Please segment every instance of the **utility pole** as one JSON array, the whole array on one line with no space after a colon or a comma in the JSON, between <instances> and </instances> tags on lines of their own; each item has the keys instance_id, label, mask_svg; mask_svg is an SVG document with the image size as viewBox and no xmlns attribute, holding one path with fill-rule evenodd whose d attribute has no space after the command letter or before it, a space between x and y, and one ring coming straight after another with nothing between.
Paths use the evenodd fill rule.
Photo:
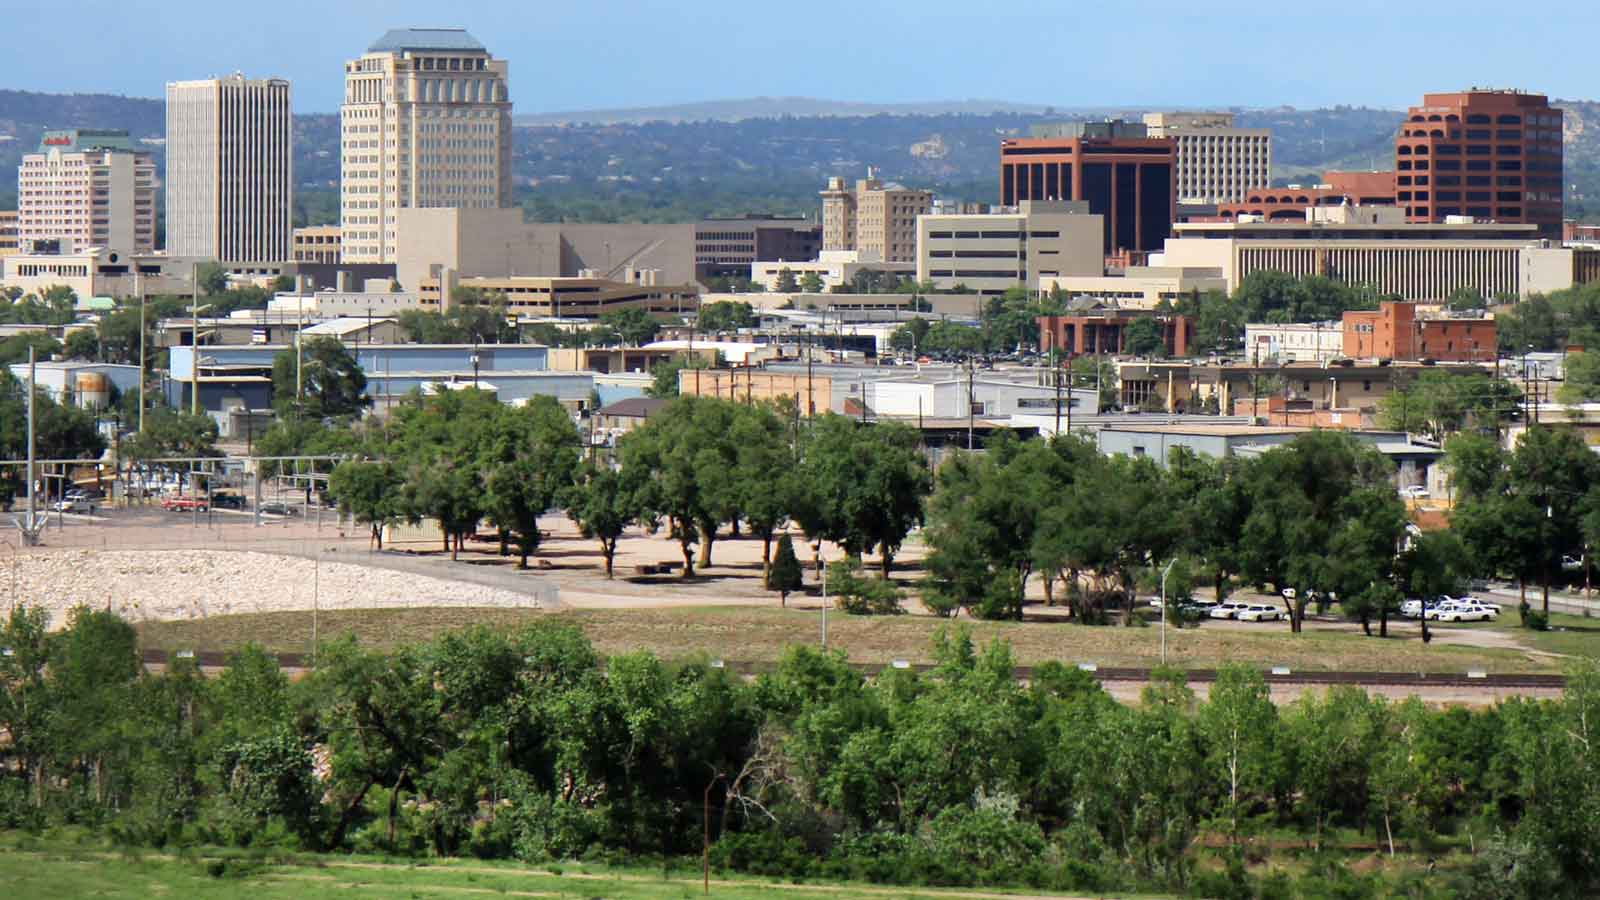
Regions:
<instances>
[{"instance_id":1,"label":"utility pole","mask_svg":"<svg viewBox=\"0 0 1600 900\"><path fill-rule=\"evenodd\" d=\"M27 388L27 469L26 473L28 494L26 527L24 531L24 541L31 545L37 542L37 532L35 528L36 510L35 431L36 355L36 347L30 343Z\"/></svg>"},{"instance_id":2,"label":"utility pole","mask_svg":"<svg viewBox=\"0 0 1600 900\"><path fill-rule=\"evenodd\" d=\"M137 428L141 435L143 431L144 421L146 381L146 356L145 343L146 297L141 273L135 263L135 276L140 305L139 336L139 379L138 390L139 410Z\"/></svg>"},{"instance_id":3,"label":"utility pole","mask_svg":"<svg viewBox=\"0 0 1600 900\"><path fill-rule=\"evenodd\" d=\"M974 426L975 422L974 403L974 373L973 358L969 352L967 363L968 373L968 432L967 449L971 452L974 448Z\"/></svg>"},{"instance_id":4,"label":"utility pole","mask_svg":"<svg viewBox=\"0 0 1600 900\"><path fill-rule=\"evenodd\" d=\"M191 415L198 415L199 411L198 391L199 387L200 349L200 337L198 327L198 298L199 294L198 263L193 263L191 267L192 290L191 295L191 315L192 323L191 342L192 346L191 395Z\"/></svg>"},{"instance_id":5,"label":"utility pole","mask_svg":"<svg viewBox=\"0 0 1600 900\"><path fill-rule=\"evenodd\" d=\"M1052 349L1052 354L1055 358L1054 372L1055 392L1055 433L1059 435L1061 431L1062 406L1061 373L1061 361L1057 352Z\"/></svg>"}]
</instances>

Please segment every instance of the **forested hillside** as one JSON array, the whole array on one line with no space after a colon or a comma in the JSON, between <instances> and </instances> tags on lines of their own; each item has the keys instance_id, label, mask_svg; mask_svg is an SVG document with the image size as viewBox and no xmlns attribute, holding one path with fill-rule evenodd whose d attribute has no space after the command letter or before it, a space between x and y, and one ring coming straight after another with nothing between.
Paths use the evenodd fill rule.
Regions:
<instances>
[{"instance_id":1,"label":"forested hillside","mask_svg":"<svg viewBox=\"0 0 1600 900\"><path fill-rule=\"evenodd\" d=\"M755 210L801 214L814 212L821 183L830 175L857 177L876 165L885 178L934 188L951 199L986 201L995 198L999 139L1024 134L1033 123L1088 115L1081 111L1027 110L911 114L882 112L868 115L760 115L759 100L663 109L661 119L647 121L649 110L628 110L627 120L593 124L551 121L547 115L520 120L546 122L515 127L513 173L522 203L536 219L670 221ZM1242 125L1273 129L1276 176L1283 181L1310 181L1326 169L1386 169L1392 162L1391 140L1403 114L1397 110L1344 106L1306 111L1289 107L1237 111ZM161 100L99 95L57 95L0 90L0 208L15 204L14 169L23 153L37 146L42 130L60 127L124 127L160 155L165 117ZM333 221L337 216L338 136L335 114L296 116L297 219L303 222ZM1560 101L1566 109L1568 212L1581 218L1590 213L1586 198L1600 194L1600 102ZM710 114L725 106L733 110L720 119L687 120L685 116L702 107ZM1136 118L1143 109L1094 112ZM808 108L773 99L772 110ZM813 100L816 109L832 108Z\"/></svg>"}]
</instances>

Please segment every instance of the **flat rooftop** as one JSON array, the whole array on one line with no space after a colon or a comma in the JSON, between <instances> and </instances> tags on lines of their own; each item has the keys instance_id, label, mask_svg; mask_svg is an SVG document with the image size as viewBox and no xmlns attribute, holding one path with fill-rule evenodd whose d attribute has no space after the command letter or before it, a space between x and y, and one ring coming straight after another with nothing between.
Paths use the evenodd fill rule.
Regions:
<instances>
[{"instance_id":1,"label":"flat rooftop","mask_svg":"<svg viewBox=\"0 0 1600 900\"><path fill-rule=\"evenodd\" d=\"M1313 428L1301 426L1283 426L1219 425L1195 425L1155 424L1148 426L1141 426L1133 424L1118 424L1104 426L1103 431L1192 435L1226 437L1268 436L1287 434L1298 434L1313 431Z\"/></svg>"}]
</instances>

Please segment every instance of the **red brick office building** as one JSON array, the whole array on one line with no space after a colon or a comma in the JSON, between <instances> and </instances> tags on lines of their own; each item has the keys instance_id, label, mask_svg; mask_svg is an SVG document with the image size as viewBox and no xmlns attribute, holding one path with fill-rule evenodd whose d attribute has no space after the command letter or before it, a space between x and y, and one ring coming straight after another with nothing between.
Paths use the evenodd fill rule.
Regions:
<instances>
[{"instance_id":1,"label":"red brick office building","mask_svg":"<svg viewBox=\"0 0 1600 900\"><path fill-rule=\"evenodd\" d=\"M1551 107L1544 95L1502 90L1470 90L1462 93L1425 94L1422 105L1410 108L1396 143L1397 203L1406 209L1409 222L1443 222L1447 216L1467 216L1504 223L1538 224L1540 236L1558 240L1562 235L1563 183L1563 110Z\"/></svg>"}]
</instances>

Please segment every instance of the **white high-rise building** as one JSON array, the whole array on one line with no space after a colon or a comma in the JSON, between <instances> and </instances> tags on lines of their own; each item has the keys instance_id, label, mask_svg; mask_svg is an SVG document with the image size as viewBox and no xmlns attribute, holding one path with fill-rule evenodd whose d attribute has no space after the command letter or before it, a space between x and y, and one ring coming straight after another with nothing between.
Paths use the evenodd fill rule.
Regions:
<instances>
[{"instance_id":1,"label":"white high-rise building","mask_svg":"<svg viewBox=\"0 0 1600 900\"><path fill-rule=\"evenodd\" d=\"M167 90L166 197L166 248L172 255L211 258L227 262L273 262L291 259L293 189L291 85L283 79L248 79L237 73L226 78L168 83Z\"/></svg>"},{"instance_id":2,"label":"white high-rise building","mask_svg":"<svg viewBox=\"0 0 1600 900\"><path fill-rule=\"evenodd\" d=\"M404 208L496 208L511 205L511 113L507 61L492 58L484 46L462 28L412 28L391 30L370 46L364 55L346 64L345 98L341 111L341 259L346 262L388 263L395 260L397 210Z\"/></svg>"},{"instance_id":3,"label":"white high-rise building","mask_svg":"<svg viewBox=\"0 0 1600 900\"><path fill-rule=\"evenodd\" d=\"M80 252L94 246L126 252L149 252L155 250L155 165L151 152L135 148L127 131L70 129L44 132L38 152L24 155L18 174L18 204L17 237L24 248L53 243L62 252Z\"/></svg>"},{"instance_id":4,"label":"white high-rise building","mask_svg":"<svg viewBox=\"0 0 1600 900\"><path fill-rule=\"evenodd\" d=\"M1233 113L1203 113L1167 112L1144 114L1144 121L1150 137L1173 138L1176 151L1176 169L1174 173L1174 190L1179 203L1229 203L1243 201L1247 192L1268 187L1271 183L1271 133L1269 129L1236 127Z\"/></svg>"}]
</instances>

